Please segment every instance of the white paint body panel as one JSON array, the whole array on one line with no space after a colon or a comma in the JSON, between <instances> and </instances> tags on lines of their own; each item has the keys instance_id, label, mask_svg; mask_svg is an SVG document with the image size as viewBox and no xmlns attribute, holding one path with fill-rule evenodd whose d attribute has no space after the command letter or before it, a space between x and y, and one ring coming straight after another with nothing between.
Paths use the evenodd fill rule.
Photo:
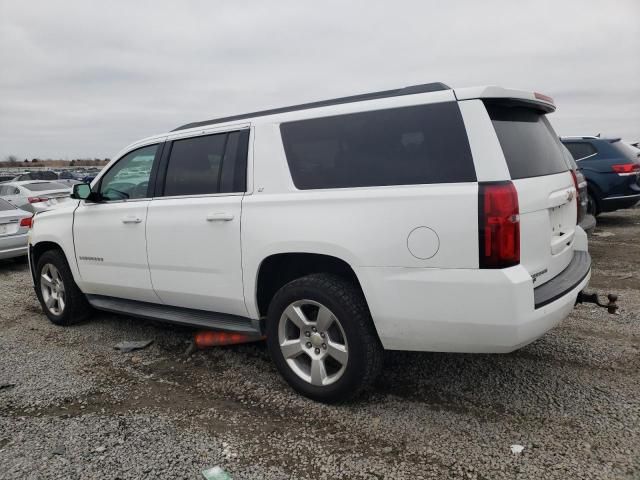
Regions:
<instances>
[{"instance_id":1,"label":"white paint body panel","mask_svg":"<svg viewBox=\"0 0 640 480\"><path fill-rule=\"evenodd\" d=\"M151 282L159 298L168 305L214 311L247 317L242 285L240 231L242 195L211 196L155 199L150 202L147 219L147 247ZM233 218L229 220L220 219L225 215Z\"/></svg>"},{"instance_id":2,"label":"white paint body panel","mask_svg":"<svg viewBox=\"0 0 640 480\"><path fill-rule=\"evenodd\" d=\"M263 261L272 254L305 252L333 256L349 264L360 282L380 339L386 349L468 352L508 352L534 340L568 315L580 290L588 283L588 276L571 292L541 308L535 310L532 273L547 267L548 273L537 278L540 285L566 267L575 249L587 250L586 235L575 224L575 204L557 199L572 188L570 173L514 181L521 206L521 265L501 270L478 269L478 182L447 184L315 190L298 190L292 182L279 129L281 122L363 111L458 100L469 140L478 181L510 180L509 172L497 137L481 99L487 97L518 98L551 106L530 93L493 87L477 87L395 97L303 110L172 132L136 142L122 151L120 156L135 148L163 140L250 127L247 191L244 195L221 195L147 200L123 205L117 213L86 214L92 207L82 204L76 212L75 252L72 238L73 208L64 208L38 215L31 242L54 241L62 246L80 288L85 292L129 298L259 318L256 295L258 272ZM571 244L552 255L549 208L563 207L562 221L573 230ZM129 228L117 223L124 212L142 215L145 221ZM76 255L105 257L104 265L76 265ZM230 214L232 220L207 222L207 215ZM417 229L425 235L410 235Z\"/></svg>"},{"instance_id":3,"label":"white paint body panel","mask_svg":"<svg viewBox=\"0 0 640 480\"><path fill-rule=\"evenodd\" d=\"M110 202L100 204L81 202L75 213L73 228L75 244L76 258L80 275L80 286L85 293L104 295L148 302L159 302L153 290L147 260L145 231L147 223L147 210L150 200L137 200L128 202ZM123 223L128 218L141 220L137 223Z\"/></svg>"}]
</instances>

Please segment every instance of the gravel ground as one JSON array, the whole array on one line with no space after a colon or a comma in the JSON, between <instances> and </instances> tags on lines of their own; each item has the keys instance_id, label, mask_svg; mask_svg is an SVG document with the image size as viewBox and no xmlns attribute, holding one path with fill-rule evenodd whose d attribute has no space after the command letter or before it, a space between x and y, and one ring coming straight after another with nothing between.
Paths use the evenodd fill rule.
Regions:
<instances>
[{"instance_id":1,"label":"gravel ground","mask_svg":"<svg viewBox=\"0 0 640 480\"><path fill-rule=\"evenodd\" d=\"M0 262L0 478L132 478L201 478L201 470L219 464L236 479L323 478L439 478L497 479L640 478L640 208L601 216L590 246L594 263L591 287L620 293L621 315L614 317L595 307L579 305L565 322L534 343L507 356L388 352L384 372L372 394L348 405L326 407L295 395L278 376L262 343L213 349L186 358L184 353L192 337L192 330L98 312L91 322L69 328L56 327L44 318L34 295L26 266L9 261ZM154 343L143 351L120 353L112 347L121 340L153 339ZM521 454L510 453L512 443L525 446Z\"/></svg>"}]
</instances>

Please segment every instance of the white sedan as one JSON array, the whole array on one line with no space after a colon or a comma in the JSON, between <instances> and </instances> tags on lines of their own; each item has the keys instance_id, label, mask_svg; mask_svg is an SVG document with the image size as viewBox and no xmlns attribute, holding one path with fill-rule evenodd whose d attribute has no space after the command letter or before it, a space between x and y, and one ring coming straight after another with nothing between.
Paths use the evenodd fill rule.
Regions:
<instances>
[{"instance_id":1,"label":"white sedan","mask_svg":"<svg viewBox=\"0 0 640 480\"><path fill-rule=\"evenodd\" d=\"M27 237L29 228L31 223L32 213L17 208L5 200L0 199L0 259L3 259L26 256L27 252Z\"/></svg>"},{"instance_id":2,"label":"white sedan","mask_svg":"<svg viewBox=\"0 0 640 480\"><path fill-rule=\"evenodd\" d=\"M45 181L32 180L28 181L20 181L8 182L0 184L0 198L2 198L16 207L33 213L45 210L70 199L71 187L67 185L54 181Z\"/></svg>"}]
</instances>

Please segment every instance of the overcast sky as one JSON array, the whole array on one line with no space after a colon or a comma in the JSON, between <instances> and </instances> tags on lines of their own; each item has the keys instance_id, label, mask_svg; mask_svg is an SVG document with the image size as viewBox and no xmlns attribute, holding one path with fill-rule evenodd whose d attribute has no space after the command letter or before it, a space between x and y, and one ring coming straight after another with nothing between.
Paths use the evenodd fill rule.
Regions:
<instances>
[{"instance_id":1,"label":"overcast sky","mask_svg":"<svg viewBox=\"0 0 640 480\"><path fill-rule=\"evenodd\" d=\"M559 110L550 117L559 135L603 133L640 141L640 0L578 1L350 1L128 1L0 0L0 160L10 154L31 158L110 157L127 144L142 137L166 131L184 123L253 110L440 80L455 87L489 84L539 91L554 97Z\"/></svg>"}]
</instances>

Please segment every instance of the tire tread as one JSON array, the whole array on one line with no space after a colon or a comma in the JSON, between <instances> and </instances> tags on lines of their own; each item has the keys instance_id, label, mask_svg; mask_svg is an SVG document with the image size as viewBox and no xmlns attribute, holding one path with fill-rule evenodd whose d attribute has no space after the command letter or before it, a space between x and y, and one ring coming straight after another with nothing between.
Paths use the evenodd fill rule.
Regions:
<instances>
[{"instance_id":1,"label":"tire tread","mask_svg":"<svg viewBox=\"0 0 640 480\"><path fill-rule=\"evenodd\" d=\"M269 310L269 322L278 321L281 312L272 312L272 306L278 304L280 298L292 289L303 288L311 290L319 290L337 300L345 309L351 313L350 320L354 321L358 339L362 346L364 354L363 367L361 373L348 391L342 391L334 397L326 397L312 396L302 391L302 393L315 399L329 403L346 401L355 398L371 388L382 368L383 360L383 350L372 321L369 309L361 291L352 283L337 275L325 273L314 273L292 281L280 289L273 298Z\"/></svg>"},{"instance_id":2,"label":"tire tread","mask_svg":"<svg viewBox=\"0 0 640 480\"><path fill-rule=\"evenodd\" d=\"M52 263L59 270L64 282L66 298L66 304L62 316L56 316L51 314L44 304L39 283L36 286L36 293L44 312L52 323L62 326L70 326L82 322L88 318L92 310L85 296L80 290L76 284L65 256L60 250L48 250L39 257L36 269L38 277L45 263Z\"/></svg>"}]
</instances>

